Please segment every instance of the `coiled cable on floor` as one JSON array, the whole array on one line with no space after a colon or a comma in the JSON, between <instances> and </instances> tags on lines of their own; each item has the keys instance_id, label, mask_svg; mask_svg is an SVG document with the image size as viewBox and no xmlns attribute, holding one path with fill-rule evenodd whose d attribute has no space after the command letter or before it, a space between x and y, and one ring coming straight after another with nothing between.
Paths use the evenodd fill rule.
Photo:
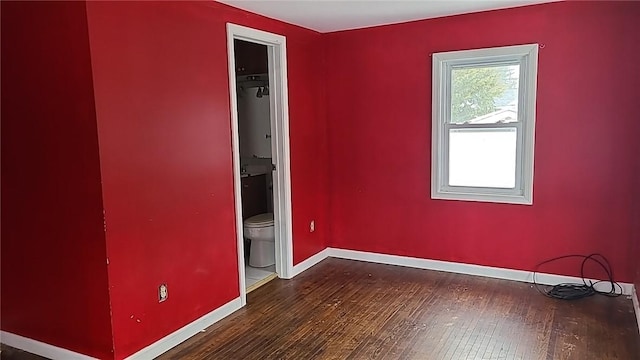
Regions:
<instances>
[{"instance_id":1,"label":"coiled cable on floor","mask_svg":"<svg viewBox=\"0 0 640 360\"><path fill-rule=\"evenodd\" d=\"M594 253L590 255L566 255L553 258L537 264L533 272L533 282L537 290L544 295L554 299L573 300L585 298L597 294L612 297L616 297L622 295L623 290L621 285L614 281L613 274L611 267L607 259L601 254ZM583 283L563 283L552 286L548 289L541 288L541 285L536 280L536 275L541 266L553 262L569 258L582 258L580 273ZM585 278L585 265L590 261L596 262L603 269L607 276L607 280L592 281ZM597 290L595 286L601 283L610 283L610 291Z\"/></svg>"}]
</instances>

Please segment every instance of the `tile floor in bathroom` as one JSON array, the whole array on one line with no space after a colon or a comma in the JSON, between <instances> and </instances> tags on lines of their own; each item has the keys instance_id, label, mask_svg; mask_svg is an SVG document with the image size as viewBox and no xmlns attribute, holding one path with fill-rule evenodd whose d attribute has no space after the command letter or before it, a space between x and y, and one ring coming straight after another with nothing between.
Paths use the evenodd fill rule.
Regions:
<instances>
[{"instance_id":1,"label":"tile floor in bathroom","mask_svg":"<svg viewBox=\"0 0 640 360\"><path fill-rule=\"evenodd\" d=\"M262 268L255 268L245 264L245 284L248 290L258 287L253 285L255 285L266 280L271 277L271 278L275 277L275 265L270 266Z\"/></svg>"}]
</instances>

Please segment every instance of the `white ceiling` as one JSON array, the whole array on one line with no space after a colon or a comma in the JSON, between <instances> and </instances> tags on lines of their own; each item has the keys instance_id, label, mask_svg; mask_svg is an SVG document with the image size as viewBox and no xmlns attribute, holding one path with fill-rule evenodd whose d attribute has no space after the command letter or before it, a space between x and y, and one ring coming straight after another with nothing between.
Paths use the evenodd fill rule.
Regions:
<instances>
[{"instance_id":1,"label":"white ceiling","mask_svg":"<svg viewBox=\"0 0 640 360\"><path fill-rule=\"evenodd\" d=\"M368 27L466 13L528 5L549 2L559 0L415 0L411 1L401 0L294 0L218 0L225 4L320 32L328 32Z\"/></svg>"}]
</instances>

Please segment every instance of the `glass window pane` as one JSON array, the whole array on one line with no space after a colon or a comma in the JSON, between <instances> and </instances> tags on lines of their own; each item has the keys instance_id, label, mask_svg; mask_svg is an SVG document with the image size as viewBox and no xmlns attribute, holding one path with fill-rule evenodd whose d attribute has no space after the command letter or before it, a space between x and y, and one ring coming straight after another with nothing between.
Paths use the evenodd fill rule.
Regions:
<instances>
[{"instance_id":1,"label":"glass window pane","mask_svg":"<svg viewBox=\"0 0 640 360\"><path fill-rule=\"evenodd\" d=\"M451 74L451 109L450 123L456 123L480 124L517 122L519 73L519 65L486 66L453 68Z\"/></svg>"},{"instance_id":2,"label":"glass window pane","mask_svg":"<svg viewBox=\"0 0 640 360\"><path fill-rule=\"evenodd\" d=\"M487 187L494 188L514 188L516 173L516 152L517 130L514 126L513 128L476 129L450 129L449 134L449 186Z\"/></svg>"}]
</instances>

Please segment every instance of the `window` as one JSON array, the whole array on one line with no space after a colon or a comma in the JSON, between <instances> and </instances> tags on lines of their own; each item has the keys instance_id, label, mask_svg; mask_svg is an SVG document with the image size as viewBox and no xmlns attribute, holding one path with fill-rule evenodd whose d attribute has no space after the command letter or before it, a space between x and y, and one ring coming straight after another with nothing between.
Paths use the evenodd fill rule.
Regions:
<instances>
[{"instance_id":1,"label":"window","mask_svg":"<svg viewBox=\"0 0 640 360\"><path fill-rule=\"evenodd\" d=\"M437 53L433 54L432 183L432 198L522 204L532 204L535 109L538 44Z\"/></svg>"}]
</instances>

